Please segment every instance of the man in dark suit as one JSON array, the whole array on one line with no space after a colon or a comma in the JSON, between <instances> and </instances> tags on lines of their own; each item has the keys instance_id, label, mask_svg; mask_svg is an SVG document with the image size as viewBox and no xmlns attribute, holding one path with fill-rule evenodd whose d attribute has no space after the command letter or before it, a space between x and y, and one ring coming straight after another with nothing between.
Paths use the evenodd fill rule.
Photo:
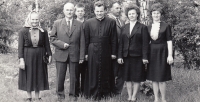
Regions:
<instances>
[{"instance_id":1,"label":"man in dark suit","mask_svg":"<svg viewBox=\"0 0 200 102\"><path fill-rule=\"evenodd\" d=\"M119 43L119 39L121 35L121 29L123 25L124 27L124 22L120 19L121 11L121 3L117 1L113 1L115 2L111 2L110 8L110 12L106 15L109 17L115 20L116 22L116 26L118 39L118 43ZM121 68L122 66L118 64L116 59L113 59L112 62L113 74L115 76L113 76L115 80L113 81L115 81L113 86L112 88L113 94L120 94L123 88L124 82L122 78L121 69L123 68Z\"/></svg>"},{"instance_id":2,"label":"man in dark suit","mask_svg":"<svg viewBox=\"0 0 200 102\"><path fill-rule=\"evenodd\" d=\"M78 69L79 63L83 63L84 59L85 45L85 41L84 36L81 25L82 25L81 22L78 21L74 19L73 18L74 13L75 9L74 4L70 3L66 3L64 6L63 13L64 11L65 18L57 20L54 23L51 34L50 35L51 42L55 47L55 53L53 56L56 61L57 77L57 85L56 89L58 97L58 100L59 102L65 99L64 88L64 84L67 68L67 64L69 64L70 76L70 83L69 96L73 96L76 101L78 94L79 96L78 87L78 78L77 80L78 74Z\"/></svg>"}]
</instances>

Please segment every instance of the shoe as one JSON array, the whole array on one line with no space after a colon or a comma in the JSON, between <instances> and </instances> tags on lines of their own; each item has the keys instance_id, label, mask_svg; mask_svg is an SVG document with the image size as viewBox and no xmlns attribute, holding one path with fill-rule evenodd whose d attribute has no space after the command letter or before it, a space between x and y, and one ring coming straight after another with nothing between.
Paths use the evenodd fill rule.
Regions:
<instances>
[{"instance_id":1,"label":"shoe","mask_svg":"<svg viewBox=\"0 0 200 102\"><path fill-rule=\"evenodd\" d=\"M162 102L168 102L166 100L162 100Z\"/></svg>"},{"instance_id":2,"label":"shoe","mask_svg":"<svg viewBox=\"0 0 200 102\"><path fill-rule=\"evenodd\" d=\"M38 98L34 100L37 102L41 102L42 100L42 98Z\"/></svg>"},{"instance_id":3,"label":"shoe","mask_svg":"<svg viewBox=\"0 0 200 102\"><path fill-rule=\"evenodd\" d=\"M26 97L25 102L32 102L32 98L27 98Z\"/></svg>"}]
</instances>

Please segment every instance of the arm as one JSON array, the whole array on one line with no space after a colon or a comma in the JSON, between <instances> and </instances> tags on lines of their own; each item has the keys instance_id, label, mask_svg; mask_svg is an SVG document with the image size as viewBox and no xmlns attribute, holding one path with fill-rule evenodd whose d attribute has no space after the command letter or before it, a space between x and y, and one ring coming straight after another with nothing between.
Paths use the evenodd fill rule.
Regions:
<instances>
[{"instance_id":1,"label":"arm","mask_svg":"<svg viewBox=\"0 0 200 102\"><path fill-rule=\"evenodd\" d=\"M86 59L87 61L88 53L88 49L89 45L90 41L89 43L90 39L90 31L88 22L85 22L83 26L83 29L85 37L85 53Z\"/></svg>"},{"instance_id":2,"label":"arm","mask_svg":"<svg viewBox=\"0 0 200 102\"><path fill-rule=\"evenodd\" d=\"M166 31L166 35L167 41L168 52L167 63L171 65L173 63L173 59L172 55L173 51L172 36L171 28L168 24Z\"/></svg>"},{"instance_id":3,"label":"arm","mask_svg":"<svg viewBox=\"0 0 200 102\"><path fill-rule=\"evenodd\" d=\"M113 21L112 24L113 22L111 29L112 27L111 32L111 44L112 50L111 54L113 57L113 54L116 58L117 52L117 44L118 40L117 35L116 23L113 19Z\"/></svg>"},{"instance_id":4,"label":"arm","mask_svg":"<svg viewBox=\"0 0 200 102\"><path fill-rule=\"evenodd\" d=\"M122 51L123 47L123 37L122 39L123 35L121 33L120 37L118 49L118 58L122 58L122 54L123 52L122 53L123 49Z\"/></svg>"},{"instance_id":5,"label":"arm","mask_svg":"<svg viewBox=\"0 0 200 102\"><path fill-rule=\"evenodd\" d=\"M80 60L84 60L85 54L85 38L83 28L84 24L82 24L82 26L80 28Z\"/></svg>"},{"instance_id":6,"label":"arm","mask_svg":"<svg viewBox=\"0 0 200 102\"><path fill-rule=\"evenodd\" d=\"M23 32L24 34L23 30L20 30L19 34L18 32L19 37L18 42L18 57L20 58L24 58L24 43Z\"/></svg>"},{"instance_id":7,"label":"arm","mask_svg":"<svg viewBox=\"0 0 200 102\"><path fill-rule=\"evenodd\" d=\"M48 36L48 33L45 29L44 35L45 33L45 50L47 54L49 57L48 61L49 59L49 63L53 62L52 61L52 54L51 50Z\"/></svg>"},{"instance_id":8,"label":"arm","mask_svg":"<svg viewBox=\"0 0 200 102\"><path fill-rule=\"evenodd\" d=\"M117 60L119 64L123 64L124 63L122 57L123 49L122 51L123 47L123 37L122 39L123 35L121 34L120 33L120 37L118 49L118 60Z\"/></svg>"},{"instance_id":9,"label":"arm","mask_svg":"<svg viewBox=\"0 0 200 102\"><path fill-rule=\"evenodd\" d=\"M44 34L45 32L45 51L47 52L48 56L52 56L52 52L51 52L49 40L48 36L48 32L45 30Z\"/></svg>"},{"instance_id":10,"label":"arm","mask_svg":"<svg viewBox=\"0 0 200 102\"><path fill-rule=\"evenodd\" d=\"M146 26L143 26L142 31L142 54L143 60L148 60L148 56L149 44L150 40L148 30Z\"/></svg>"},{"instance_id":11,"label":"arm","mask_svg":"<svg viewBox=\"0 0 200 102\"><path fill-rule=\"evenodd\" d=\"M24 69L25 69L24 55L24 42L23 33L24 33L22 29L19 33L18 46L18 52L19 62L20 60L19 68Z\"/></svg>"},{"instance_id":12,"label":"arm","mask_svg":"<svg viewBox=\"0 0 200 102\"><path fill-rule=\"evenodd\" d=\"M58 31L57 26L57 22L54 22L54 24L52 30L50 34L50 42L57 48L62 49L66 49L64 45L66 44L66 43L58 39L57 34L57 29Z\"/></svg>"}]
</instances>

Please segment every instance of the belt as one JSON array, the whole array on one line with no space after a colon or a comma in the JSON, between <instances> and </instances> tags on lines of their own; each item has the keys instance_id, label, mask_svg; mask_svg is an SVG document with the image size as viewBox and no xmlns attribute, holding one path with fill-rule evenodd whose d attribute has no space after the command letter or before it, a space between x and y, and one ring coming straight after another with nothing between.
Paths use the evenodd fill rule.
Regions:
<instances>
[{"instance_id":1,"label":"belt","mask_svg":"<svg viewBox=\"0 0 200 102\"><path fill-rule=\"evenodd\" d=\"M99 36L95 37L97 36L93 36L91 37L90 38L90 43L110 43L109 37L107 36Z\"/></svg>"}]
</instances>

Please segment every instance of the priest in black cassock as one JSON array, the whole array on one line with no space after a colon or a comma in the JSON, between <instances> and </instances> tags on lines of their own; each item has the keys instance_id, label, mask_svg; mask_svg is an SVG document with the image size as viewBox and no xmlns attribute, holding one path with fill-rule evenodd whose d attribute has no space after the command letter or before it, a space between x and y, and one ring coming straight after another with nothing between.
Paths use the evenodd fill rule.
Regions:
<instances>
[{"instance_id":1,"label":"priest in black cassock","mask_svg":"<svg viewBox=\"0 0 200 102\"><path fill-rule=\"evenodd\" d=\"M110 97L111 95L111 91L114 78L112 77L113 71L111 66L112 62L111 64L112 59L116 59L117 43L116 24L115 20L112 19L105 16L106 9L104 3L101 1L97 1L94 5L94 12L96 16L96 17L90 19L85 22L84 31L85 35L86 47L86 56L85 56L88 61L88 67L86 70L85 82L84 89L84 95L88 98L92 98L96 100L100 100L102 98Z\"/></svg>"}]
</instances>

